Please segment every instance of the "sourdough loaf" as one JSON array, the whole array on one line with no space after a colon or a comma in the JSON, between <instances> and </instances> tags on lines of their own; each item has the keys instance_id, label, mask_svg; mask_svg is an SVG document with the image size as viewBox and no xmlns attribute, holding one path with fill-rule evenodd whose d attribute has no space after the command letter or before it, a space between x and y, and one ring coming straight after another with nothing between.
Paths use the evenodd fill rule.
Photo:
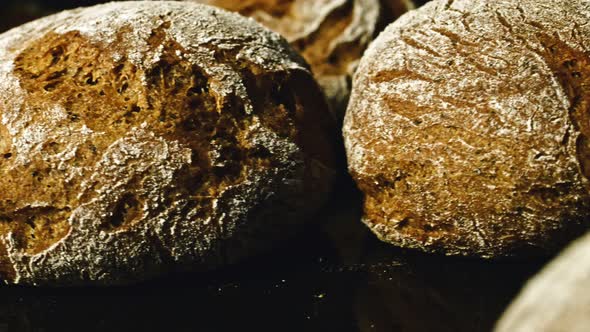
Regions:
<instances>
[{"instance_id":1,"label":"sourdough loaf","mask_svg":"<svg viewBox=\"0 0 590 332\"><path fill-rule=\"evenodd\" d=\"M590 25L590 2L578 0L532 0L514 1L436 0L403 16L381 33L364 55L354 80L354 88L343 128L350 172L365 195L363 221L383 240L400 246L441 253L493 257L542 254L553 251L565 242L588 228L590 213L589 177L590 173Z\"/></svg>"},{"instance_id":2,"label":"sourdough loaf","mask_svg":"<svg viewBox=\"0 0 590 332\"><path fill-rule=\"evenodd\" d=\"M333 136L335 131L321 91L304 62L281 37L236 14L189 2L120 2L67 11L18 27L0 36L0 258L0 275L7 283L32 284L114 284L149 278L171 270L208 267L229 263L281 240L312 215L328 195L332 176Z\"/></svg>"}]
</instances>

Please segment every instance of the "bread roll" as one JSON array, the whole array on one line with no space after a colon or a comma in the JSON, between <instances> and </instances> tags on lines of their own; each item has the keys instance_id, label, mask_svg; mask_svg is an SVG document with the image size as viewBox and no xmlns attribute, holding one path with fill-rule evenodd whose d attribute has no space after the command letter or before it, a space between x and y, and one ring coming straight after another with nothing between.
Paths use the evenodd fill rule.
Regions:
<instances>
[{"instance_id":1,"label":"bread roll","mask_svg":"<svg viewBox=\"0 0 590 332\"><path fill-rule=\"evenodd\" d=\"M332 178L334 127L320 90L304 62L281 37L240 16L203 5L184 2L120 2L63 12L17 28L0 35L0 276L10 284L114 284L146 279L171 270L208 267L229 263L281 240L312 215L329 194Z\"/></svg>"},{"instance_id":2,"label":"bread roll","mask_svg":"<svg viewBox=\"0 0 590 332\"><path fill-rule=\"evenodd\" d=\"M452 255L471 255L487 257L542 255L556 250L565 242L588 228L590 213L589 177L590 173L589 119L590 53L590 3L586 1L544 0L509 1L437 0L405 15L386 29L369 48L360 63L343 129L350 172L365 196L363 221L383 240L399 246Z\"/></svg>"},{"instance_id":3,"label":"bread roll","mask_svg":"<svg viewBox=\"0 0 590 332\"><path fill-rule=\"evenodd\" d=\"M495 332L526 332L530 331L543 332L586 332L590 326L590 292L588 288L590 281L590 234L575 242L532 279L528 283L506 311L496 326Z\"/></svg>"},{"instance_id":4,"label":"bread roll","mask_svg":"<svg viewBox=\"0 0 590 332\"><path fill-rule=\"evenodd\" d=\"M377 32L378 25L380 21L380 5L379 0L291 0L284 1L276 0L195 0L198 2L213 5L251 17L272 30L277 32L286 38L295 49L299 51L311 66L314 73L325 93L329 103L336 117L341 121L344 115L350 94L350 82L359 60L367 46Z\"/></svg>"}]
</instances>

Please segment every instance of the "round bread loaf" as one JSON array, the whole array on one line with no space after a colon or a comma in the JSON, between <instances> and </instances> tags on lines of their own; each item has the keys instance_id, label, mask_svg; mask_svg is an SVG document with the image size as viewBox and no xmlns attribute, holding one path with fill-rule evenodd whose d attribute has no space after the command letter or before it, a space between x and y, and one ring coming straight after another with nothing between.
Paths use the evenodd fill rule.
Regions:
<instances>
[{"instance_id":1,"label":"round bread loaf","mask_svg":"<svg viewBox=\"0 0 590 332\"><path fill-rule=\"evenodd\" d=\"M281 240L314 213L325 200L331 186L335 129L320 89L303 61L280 36L241 16L207 6L185 2L120 2L63 12L11 30L0 37L0 276L9 283L30 284L122 283L149 278L170 270L210 267L231 262Z\"/></svg>"},{"instance_id":2,"label":"round bread loaf","mask_svg":"<svg viewBox=\"0 0 590 332\"><path fill-rule=\"evenodd\" d=\"M313 72L322 87L334 114L341 121L344 115L350 94L351 84L351 78L364 51L377 32L380 21L380 5L379 0L253 0L195 0L199 2L214 5L255 19L267 27L285 37L295 49L299 51L311 66Z\"/></svg>"},{"instance_id":3,"label":"round bread loaf","mask_svg":"<svg viewBox=\"0 0 590 332\"><path fill-rule=\"evenodd\" d=\"M590 233L571 245L537 275L529 281L519 295L508 308L497 324L495 332L526 332L530 331L543 332L586 332L590 326L590 292L588 288L590 281Z\"/></svg>"},{"instance_id":4,"label":"round bread loaf","mask_svg":"<svg viewBox=\"0 0 590 332\"><path fill-rule=\"evenodd\" d=\"M355 77L353 90L343 129L350 172L365 196L363 221L383 240L399 246L452 255L474 255L488 257L538 255L553 251L589 227L590 201L588 177L590 173L590 52L590 3L586 1L544 0L509 1L437 0L406 14L386 29L365 53Z\"/></svg>"}]
</instances>

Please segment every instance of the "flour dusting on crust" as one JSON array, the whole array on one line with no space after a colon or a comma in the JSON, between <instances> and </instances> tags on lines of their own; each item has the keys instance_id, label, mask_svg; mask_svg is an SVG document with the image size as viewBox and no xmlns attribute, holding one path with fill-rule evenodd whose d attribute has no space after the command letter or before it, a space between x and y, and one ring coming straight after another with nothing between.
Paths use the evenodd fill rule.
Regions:
<instances>
[{"instance_id":1,"label":"flour dusting on crust","mask_svg":"<svg viewBox=\"0 0 590 332\"><path fill-rule=\"evenodd\" d=\"M539 253L557 246L562 231L586 227L590 210L587 179L582 168L588 157L583 146L588 127L584 123L588 112L579 101L589 96L581 80L589 73L590 3L583 1L449 1L435 0L419 9L406 14L382 32L366 52L354 80L355 87L345 120L344 133L350 170L366 195L364 221L384 240L399 245L452 254L477 255L489 257L512 255L519 251Z\"/></svg>"},{"instance_id":2,"label":"flour dusting on crust","mask_svg":"<svg viewBox=\"0 0 590 332\"><path fill-rule=\"evenodd\" d=\"M291 135L298 125L288 107L305 107L304 112L327 112L321 99L291 106L290 96L301 92L298 82L289 82L292 74L307 82L314 82L305 63L280 36L241 16L199 4L172 2L119 2L62 12L16 28L0 36L0 136L0 148L11 150L0 163L5 178L28 187L36 180L35 194L0 182L7 193L0 195L0 234L9 257L0 257L0 262L9 261L14 271L0 271L10 283L37 284L121 283L149 278L171 269L223 264L247 255L279 239L274 233L288 232L306 219L322 204L329 190L331 171L310 178L309 163L319 163L330 169L329 158L316 161L309 149ZM113 62L112 72L84 75L85 87L74 95L53 96L52 91L75 79L79 76L68 68L50 76L42 90L29 87L46 73L25 62L36 52L36 42L45 38L59 41L60 36L69 36L72 45L59 45L38 56L39 67L46 61L68 61L64 48L78 47L71 57L87 55L97 57L96 62ZM169 114L176 110L154 106L160 91L171 89L203 116L202 121L217 117L216 128L203 123L194 123L189 116L177 125L179 134L168 135L166 122L181 121ZM118 105L112 109L96 110L93 105L82 105L108 120L108 112L123 112L110 127L87 120L71 106L88 95L105 105ZM118 96L104 96L107 85L99 91L107 75L128 81L117 86ZM45 246L27 235L50 229L56 241ZM254 94L260 83L276 90L273 104ZM283 128L271 123L265 107L275 107L287 121ZM220 137L189 140L184 135L205 135L193 129L199 126ZM318 150L331 148L330 138L323 132L317 139ZM199 179L214 171L219 172L210 188ZM187 82L193 85L185 97L174 89ZM250 165L234 165L231 154L238 154ZM172 76L176 69L191 72L192 77ZM311 83L304 87L320 97L319 88ZM299 136L318 135L312 124L310 133L301 132ZM311 184L319 190L312 193L304 192ZM20 223L22 219L37 224L28 226ZM129 126L124 133L116 126ZM116 107L130 107L127 112ZM140 84L131 80L137 75ZM116 104L116 97L125 102Z\"/></svg>"}]
</instances>

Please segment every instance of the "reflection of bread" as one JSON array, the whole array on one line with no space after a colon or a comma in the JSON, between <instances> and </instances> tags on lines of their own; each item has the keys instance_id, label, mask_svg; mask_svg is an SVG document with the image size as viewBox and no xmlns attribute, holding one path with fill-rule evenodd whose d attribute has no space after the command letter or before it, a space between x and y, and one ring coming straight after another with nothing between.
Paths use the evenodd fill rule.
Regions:
<instances>
[{"instance_id":1,"label":"reflection of bread","mask_svg":"<svg viewBox=\"0 0 590 332\"><path fill-rule=\"evenodd\" d=\"M166 270L192 264L207 266L232 261L274 241L304 220L322 203L329 189L332 148L328 135L333 129L321 93L302 60L275 34L240 16L197 4L172 2L123 2L64 12L18 28L0 36L0 174L0 276L12 283L117 283L151 277Z\"/></svg>"},{"instance_id":2,"label":"reflection of bread","mask_svg":"<svg viewBox=\"0 0 590 332\"><path fill-rule=\"evenodd\" d=\"M496 326L495 332L521 332L532 331L545 332L556 331L579 332L587 331L590 326L590 293L587 288L590 283L590 234L575 242L569 247L537 275L529 281L518 297L514 300Z\"/></svg>"},{"instance_id":3,"label":"reflection of bread","mask_svg":"<svg viewBox=\"0 0 590 332\"><path fill-rule=\"evenodd\" d=\"M358 61L368 44L374 36L379 22L380 5L378 0L290 0L286 1L272 0L196 0L199 2L217 6L252 17L264 25L284 36L303 56L309 63L338 118L343 118L350 92L350 80Z\"/></svg>"},{"instance_id":4,"label":"reflection of bread","mask_svg":"<svg viewBox=\"0 0 590 332\"><path fill-rule=\"evenodd\" d=\"M487 2L457 0L453 1L434 1L403 16L381 34L367 51L360 64L344 126L344 132L350 171L365 196L365 222L382 239L397 245L449 254L478 255L487 257L550 252L589 225L590 199L588 192L590 123L588 114L590 77L590 49L589 4L583 1L501 1Z\"/></svg>"}]
</instances>

